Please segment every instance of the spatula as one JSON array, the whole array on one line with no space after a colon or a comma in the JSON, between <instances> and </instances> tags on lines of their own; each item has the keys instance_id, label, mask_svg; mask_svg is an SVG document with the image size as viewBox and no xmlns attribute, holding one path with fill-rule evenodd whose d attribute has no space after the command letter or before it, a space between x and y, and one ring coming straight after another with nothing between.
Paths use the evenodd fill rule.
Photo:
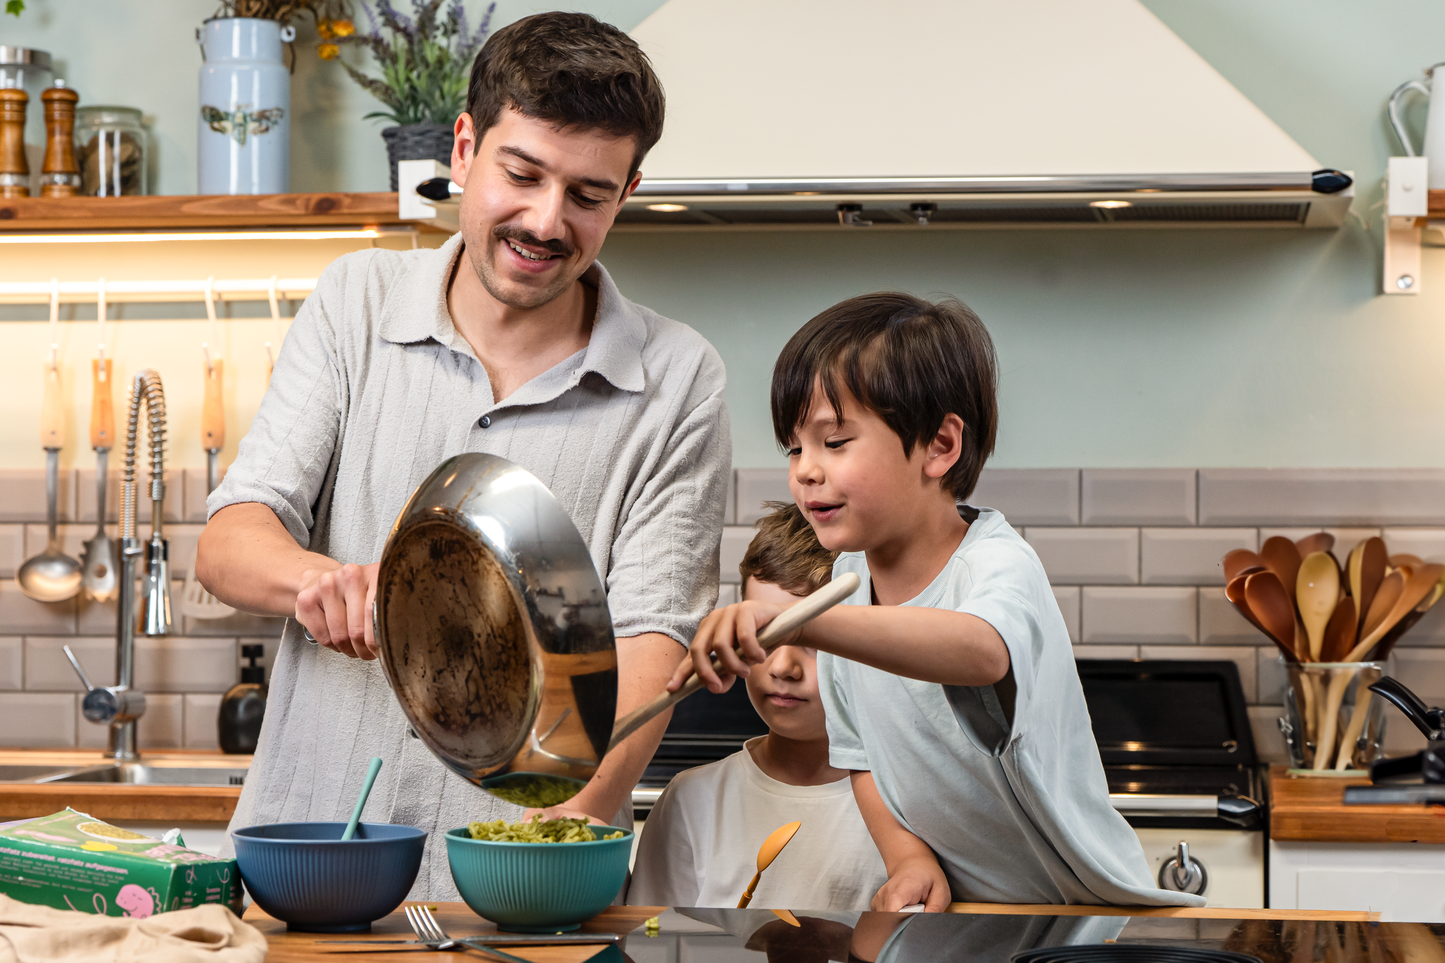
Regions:
<instances>
[{"instance_id":1,"label":"spatula","mask_svg":"<svg viewBox=\"0 0 1445 963\"><path fill-rule=\"evenodd\" d=\"M202 444L207 452L207 494L211 494L218 482L218 457L225 440L225 428L222 389L223 381L223 359L210 359L208 353L205 374L205 388L202 413ZM207 620L225 618L235 614L235 609L211 595L197 579L195 565L193 560L183 589L180 607L184 614L196 619Z\"/></svg>"},{"instance_id":2,"label":"spatula","mask_svg":"<svg viewBox=\"0 0 1445 963\"><path fill-rule=\"evenodd\" d=\"M759 850L756 863L757 870L739 901L737 909L747 908L763 872L776 858L801 827L801 822L795 821L778 828L766 838Z\"/></svg>"}]
</instances>

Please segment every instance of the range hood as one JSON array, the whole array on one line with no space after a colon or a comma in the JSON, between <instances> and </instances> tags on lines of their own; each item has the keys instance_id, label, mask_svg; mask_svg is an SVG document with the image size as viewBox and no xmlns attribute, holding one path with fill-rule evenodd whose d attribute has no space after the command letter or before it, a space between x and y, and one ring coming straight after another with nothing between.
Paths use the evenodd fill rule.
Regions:
<instances>
[{"instance_id":1,"label":"range hood","mask_svg":"<svg viewBox=\"0 0 1445 963\"><path fill-rule=\"evenodd\" d=\"M653 60L669 99L665 134L644 163L643 182L618 217L618 226L855 228L971 226L1211 226L1336 227L1354 197L1351 177L1322 166L1137 0L917 0L896 4L843 0L669 0L631 33Z\"/></svg>"}]
</instances>

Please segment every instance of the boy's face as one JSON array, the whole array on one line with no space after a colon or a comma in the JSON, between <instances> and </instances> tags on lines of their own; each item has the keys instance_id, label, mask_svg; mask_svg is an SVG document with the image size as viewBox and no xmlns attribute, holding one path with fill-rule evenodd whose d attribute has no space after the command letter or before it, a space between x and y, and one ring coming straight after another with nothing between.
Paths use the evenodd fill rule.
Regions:
<instances>
[{"instance_id":1,"label":"boy's face","mask_svg":"<svg viewBox=\"0 0 1445 963\"><path fill-rule=\"evenodd\" d=\"M939 444L915 444L911 455L905 455L902 440L875 412L862 406L845 388L840 395L841 413L836 413L820 387L816 387L808 414L797 430L790 453L790 491L825 549L840 552L874 551L896 543L905 545L918 523L920 505L942 499L952 504L952 498L939 481L957 459L959 450L940 452Z\"/></svg>"},{"instance_id":2,"label":"boy's face","mask_svg":"<svg viewBox=\"0 0 1445 963\"><path fill-rule=\"evenodd\" d=\"M750 700L761 717L775 734L794 740L809 741L826 738L824 710L819 695L816 671L816 649L784 645L773 649L764 663L755 667L745 681ZM744 586L744 599L752 601L763 601L792 606L799 598L772 583L760 582L750 576Z\"/></svg>"}]
</instances>

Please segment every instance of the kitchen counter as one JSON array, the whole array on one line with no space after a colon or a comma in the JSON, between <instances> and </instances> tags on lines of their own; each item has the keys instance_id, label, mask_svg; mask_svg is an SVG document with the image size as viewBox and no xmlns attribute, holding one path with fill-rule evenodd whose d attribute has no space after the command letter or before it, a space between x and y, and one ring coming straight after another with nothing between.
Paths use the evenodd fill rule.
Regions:
<instances>
[{"instance_id":1,"label":"kitchen counter","mask_svg":"<svg viewBox=\"0 0 1445 963\"><path fill-rule=\"evenodd\" d=\"M612 907L583 926L584 931L617 933L626 937L625 952L636 963L698 958L720 963L759 963L763 960L844 959L848 950L861 960L971 960L1005 963L1012 953L1038 946L1142 941L1250 953L1268 961L1320 958L1311 951L1341 950L1329 958L1344 962L1396 958L1445 959L1440 937L1421 924L1372 924L1365 913L1213 909L1167 910L1069 906L1015 906L958 903L944 916L865 913L851 926L796 910L803 928L793 928L767 909L665 909L658 907ZM269 939L269 963L307 963L340 957L362 961L396 961L396 951L408 949L389 942L371 951L363 944L331 943L335 940L383 941L415 938L400 910L373 924L370 934L294 934L253 904L244 916ZM478 935L495 929L460 903L433 904L438 920L451 936ZM536 963L582 963L600 951L592 947L504 947L506 953ZM660 914L657 935L648 936L643 922ZM407 959L456 960L455 956L438 952ZM1428 943L1433 956L1415 953Z\"/></svg>"},{"instance_id":2,"label":"kitchen counter","mask_svg":"<svg viewBox=\"0 0 1445 963\"><path fill-rule=\"evenodd\" d=\"M1369 785L1367 779L1332 777L1290 777L1285 767L1275 766L1270 769L1270 839L1280 841L1381 843L1445 843L1445 808L1416 805L1347 806L1342 802L1345 788L1352 785Z\"/></svg>"},{"instance_id":3,"label":"kitchen counter","mask_svg":"<svg viewBox=\"0 0 1445 963\"><path fill-rule=\"evenodd\" d=\"M70 807L109 822L166 821L177 823L228 823L241 792L241 785L200 786L67 781L63 782L0 782L0 822L51 814ZM0 750L0 766L54 766L58 768L101 767L110 760L97 750ZM227 769L249 767L252 757L193 750L171 750L144 753L141 761L162 766Z\"/></svg>"}]
</instances>

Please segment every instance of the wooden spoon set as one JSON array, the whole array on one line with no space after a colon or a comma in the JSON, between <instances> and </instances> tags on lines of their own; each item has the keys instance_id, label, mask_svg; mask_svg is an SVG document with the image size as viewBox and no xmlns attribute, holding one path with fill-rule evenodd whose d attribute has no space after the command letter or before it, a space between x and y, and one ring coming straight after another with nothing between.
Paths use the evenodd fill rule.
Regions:
<instances>
[{"instance_id":1,"label":"wooden spoon set","mask_svg":"<svg viewBox=\"0 0 1445 963\"><path fill-rule=\"evenodd\" d=\"M1306 745L1313 744L1313 770L1347 769L1365 721L1371 694L1362 687L1350 720L1336 746L1340 709L1349 683L1361 672L1358 663L1384 661L1398 640L1445 594L1445 565L1426 563L1412 554L1390 555L1381 537L1371 537L1354 548L1343 571L1332 552L1334 537L1321 531L1295 542L1280 536L1268 538L1257 552L1239 548L1226 554L1222 561L1226 582L1226 596L1247 619L1274 642L1289 664L1305 731L1300 737Z\"/></svg>"}]
</instances>

